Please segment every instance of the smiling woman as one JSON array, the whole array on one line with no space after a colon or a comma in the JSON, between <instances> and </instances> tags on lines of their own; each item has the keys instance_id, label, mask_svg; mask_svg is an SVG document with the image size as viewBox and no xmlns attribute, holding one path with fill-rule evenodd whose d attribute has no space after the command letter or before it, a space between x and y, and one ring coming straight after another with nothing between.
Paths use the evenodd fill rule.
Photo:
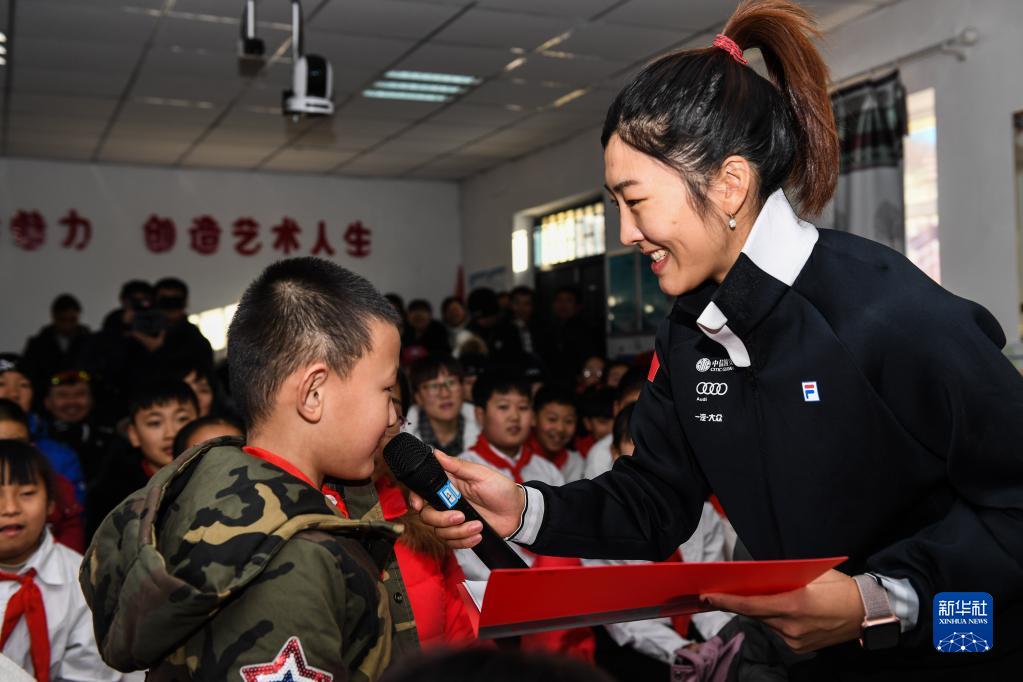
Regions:
<instances>
[{"instance_id":1,"label":"smiling woman","mask_svg":"<svg viewBox=\"0 0 1023 682\"><path fill-rule=\"evenodd\" d=\"M663 560L696 530L705 500L715 493L753 559L846 556L848 560L801 590L771 596L702 595L711 606L757 618L796 653L819 652L790 666L790 680L898 680L1009 679L1023 660L1023 568L1023 463L1017 454L1023 438L1023 379L999 352L1006 340L993 316L978 305L951 295L891 248L847 234L818 229L798 216L817 214L834 193L839 147L827 91L828 71L812 40L818 34L808 11L788 0L746 0L710 47L667 54L646 67L611 104L603 131L606 187L621 214L621 241L647 254L661 290L678 298L657 333L656 357L630 422L635 452L595 479L558 486L532 480L522 485L463 459L440 458L449 475L495 530L541 555ZM932 639L932 607L942 592L981 590L999 603L1000 645L951 665ZM456 548L478 543L480 528L455 514L422 509L422 517ZM742 49L759 49L771 80L748 67Z\"/></svg>"}]
</instances>

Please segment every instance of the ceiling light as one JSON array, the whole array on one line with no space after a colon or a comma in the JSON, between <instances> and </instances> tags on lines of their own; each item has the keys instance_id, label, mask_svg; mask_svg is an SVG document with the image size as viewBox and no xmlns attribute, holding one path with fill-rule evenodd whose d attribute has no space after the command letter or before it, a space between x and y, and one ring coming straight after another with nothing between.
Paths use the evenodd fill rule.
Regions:
<instances>
[{"instance_id":1,"label":"ceiling light","mask_svg":"<svg viewBox=\"0 0 1023 682\"><path fill-rule=\"evenodd\" d=\"M588 93L588 88L582 88L571 92L555 100L552 106L556 108L560 107Z\"/></svg>"},{"instance_id":2,"label":"ceiling light","mask_svg":"<svg viewBox=\"0 0 1023 682\"><path fill-rule=\"evenodd\" d=\"M445 83L459 85L475 85L480 82L480 78L468 75L404 70L393 70L385 73L384 78L392 80L399 80L414 81L434 83Z\"/></svg>"},{"instance_id":3,"label":"ceiling light","mask_svg":"<svg viewBox=\"0 0 1023 682\"><path fill-rule=\"evenodd\" d=\"M403 100L425 102L445 102L449 100L449 96L440 94L416 92L408 92L392 90L386 90L368 89L363 91L362 96L372 98Z\"/></svg>"},{"instance_id":4,"label":"ceiling light","mask_svg":"<svg viewBox=\"0 0 1023 682\"><path fill-rule=\"evenodd\" d=\"M2 57L0 57L0 66L6 65L6 59Z\"/></svg>"},{"instance_id":5,"label":"ceiling light","mask_svg":"<svg viewBox=\"0 0 1023 682\"><path fill-rule=\"evenodd\" d=\"M460 94L464 92L464 88L454 85L431 83L419 83L403 81L378 81L373 86L374 89L397 90L412 92L420 92L446 94Z\"/></svg>"},{"instance_id":6,"label":"ceiling light","mask_svg":"<svg viewBox=\"0 0 1023 682\"><path fill-rule=\"evenodd\" d=\"M6 43L7 39L6 34L2 32L0 32L0 43Z\"/></svg>"},{"instance_id":7,"label":"ceiling light","mask_svg":"<svg viewBox=\"0 0 1023 682\"><path fill-rule=\"evenodd\" d=\"M506 65L502 71L508 72L520 67L527 61L525 57L519 57Z\"/></svg>"}]
</instances>

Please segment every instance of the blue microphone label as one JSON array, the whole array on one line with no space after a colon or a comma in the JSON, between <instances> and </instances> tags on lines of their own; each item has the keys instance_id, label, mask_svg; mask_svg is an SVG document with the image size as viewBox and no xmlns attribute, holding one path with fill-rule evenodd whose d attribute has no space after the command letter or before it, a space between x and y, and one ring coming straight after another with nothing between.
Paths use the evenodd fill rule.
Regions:
<instances>
[{"instance_id":1,"label":"blue microphone label","mask_svg":"<svg viewBox=\"0 0 1023 682\"><path fill-rule=\"evenodd\" d=\"M935 595L933 603L933 642L936 649L944 653L979 653L987 651L993 647L994 617L994 601L990 594L982 592L945 592Z\"/></svg>"},{"instance_id":2,"label":"blue microphone label","mask_svg":"<svg viewBox=\"0 0 1023 682\"><path fill-rule=\"evenodd\" d=\"M457 489L448 481L437 493L440 498L446 507L449 509L453 508L461 498L461 495Z\"/></svg>"}]
</instances>

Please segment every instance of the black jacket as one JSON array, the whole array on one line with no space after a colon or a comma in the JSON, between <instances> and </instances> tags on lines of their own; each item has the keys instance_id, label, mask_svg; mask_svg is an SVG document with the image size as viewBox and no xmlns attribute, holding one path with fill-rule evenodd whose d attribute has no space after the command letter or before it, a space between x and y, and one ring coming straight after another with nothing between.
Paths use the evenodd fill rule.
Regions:
<instances>
[{"instance_id":1,"label":"black jacket","mask_svg":"<svg viewBox=\"0 0 1023 682\"><path fill-rule=\"evenodd\" d=\"M840 569L851 575L869 570L911 583L919 598L918 626L903 634L900 649L867 654L854 643L826 650L814 661L819 679L863 679L876 670L889 670L892 679L940 679L958 669L954 679L1002 679L976 667L1008 654L1019 666L1023 634L1023 378L999 351L1006 341L995 319L979 305L947 293L896 252L867 240L799 223L777 194L764 209L742 255L720 286L708 284L679 298L658 332L656 351L659 365L644 390L630 424L637 450L602 477L557 488L530 482L544 494L544 520L532 549L541 553L594 557L663 559L694 531L706 496L715 492L745 545L757 560L848 555ZM986 591L994 596L996 639L992 654L937 655L931 643L933 596L942 591Z\"/></svg>"}]
</instances>

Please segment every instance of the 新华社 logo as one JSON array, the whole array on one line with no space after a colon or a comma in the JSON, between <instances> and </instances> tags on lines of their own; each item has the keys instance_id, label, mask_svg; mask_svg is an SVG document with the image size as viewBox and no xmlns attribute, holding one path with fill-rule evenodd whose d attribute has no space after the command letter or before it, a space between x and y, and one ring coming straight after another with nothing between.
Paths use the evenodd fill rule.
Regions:
<instances>
[{"instance_id":1,"label":"\u65b0\u534e\u793e logo","mask_svg":"<svg viewBox=\"0 0 1023 682\"><path fill-rule=\"evenodd\" d=\"M994 599L989 593L979 592L943 592L935 595L933 602L933 643L937 651L944 653L983 653L993 648L994 620Z\"/></svg>"}]
</instances>

